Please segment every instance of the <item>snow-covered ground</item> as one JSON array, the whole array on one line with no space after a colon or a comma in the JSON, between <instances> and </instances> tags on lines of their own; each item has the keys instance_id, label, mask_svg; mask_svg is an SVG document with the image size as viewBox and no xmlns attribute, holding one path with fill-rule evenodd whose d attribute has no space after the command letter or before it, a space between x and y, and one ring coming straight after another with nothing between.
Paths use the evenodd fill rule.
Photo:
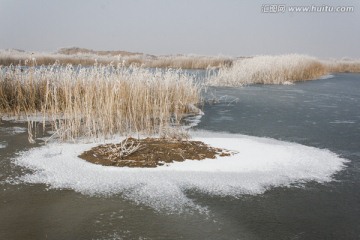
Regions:
<instances>
[{"instance_id":1,"label":"snow-covered ground","mask_svg":"<svg viewBox=\"0 0 360 240\"><path fill-rule=\"evenodd\" d=\"M34 148L19 155L14 161L18 165L32 169L32 173L20 177L18 181L28 183L46 183L50 188L69 189L85 194L98 195L120 194L124 197L138 203L147 205L157 209L164 209L172 211L177 211L187 207L202 209L185 194L186 190L196 190L210 195L231 196L239 196L243 194L261 194L269 188L279 186L289 186L294 183L303 183L307 181L325 182L332 181L332 175L345 167L346 160L327 150L266 138L261 138L235 134L204 132L194 132L192 140L200 140L212 146L239 152L233 156L197 161L190 161L178 162L152 169L107 167L92 164L77 157L80 153L93 147L98 144L66 144L52 143L39 148Z\"/></svg>"}]
</instances>

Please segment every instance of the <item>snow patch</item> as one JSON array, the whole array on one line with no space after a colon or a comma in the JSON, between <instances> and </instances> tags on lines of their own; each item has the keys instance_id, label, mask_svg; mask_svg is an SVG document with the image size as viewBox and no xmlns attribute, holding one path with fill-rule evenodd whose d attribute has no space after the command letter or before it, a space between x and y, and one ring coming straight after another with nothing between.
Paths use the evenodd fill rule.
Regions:
<instances>
[{"instance_id":1,"label":"snow patch","mask_svg":"<svg viewBox=\"0 0 360 240\"><path fill-rule=\"evenodd\" d=\"M189 129L194 127L198 125L201 121L201 119L203 115L199 114L198 115L190 116L189 116L185 118L184 117L184 122L185 124L184 129Z\"/></svg>"},{"instance_id":2,"label":"snow patch","mask_svg":"<svg viewBox=\"0 0 360 240\"><path fill-rule=\"evenodd\" d=\"M334 75L328 74L323 76L322 76L318 79L330 79L334 77Z\"/></svg>"},{"instance_id":3,"label":"snow patch","mask_svg":"<svg viewBox=\"0 0 360 240\"><path fill-rule=\"evenodd\" d=\"M19 180L26 183L46 183L50 188L69 189L85 194L96 195L120 194L124 197L138 203L150 206L157 210L180 211L185 208L205 210L194 202L184 193L188 190L194 189L211 195L228 196L239 196L243 194L261 194L271 187L282 186L289 186L293 183L301 183L309 181L325 182L332 181L332 175L345 167L346 160L327 150L265 138L250 137L244 135L204 132L195 132L193 139L202 141L212 146L237 151L237 155L199 161L188 160L150 169L106 167L89 163L77 157L82 152L99 144L67 144L52 143L39 148L34 148L21 154L13 161L18 165L32 169L32 173L21 176Z\"/></svg>"},{"instance_id":4,"label":"snow patch","mask_svg":"<svg viewBox=\"0 0 360 240\"><path fill-rule=\"evenodd\" d=\"M334 124L353 124L356 122L352 120L336 120L329 123Z\"/></svg>"},{"instance_id":5,"label":"snow patch","mask_svg":"<svg viewBox=\"0 0 360 240\"><path fill-rule=\"evenodd\" d=\"M7 143L5 142L0 142L0 149L5 148L7 147Z\"/></svg>"},{"instance_id":6,"label":"snow patch","mask_svg":"<svg viewBox=\"0 0 360 240\"><path fill-rule=\"evenodd\" d=\"M0 132L3 132L10 135L14 135L23 133L27 132L27 129L23 127L18 127L14 126L16 127L8 127L0 129Z\"/></svg>"},{"instance_id":7,"label":"snow patch","mask_svg":"<svg viewBox=\"0 0 360 240\"><path fill-rule=\"evenodd\" d=\"M290 81L285 81L281 84L286 85L294 85L294 83Z\"/></svg>"}]
</instances>

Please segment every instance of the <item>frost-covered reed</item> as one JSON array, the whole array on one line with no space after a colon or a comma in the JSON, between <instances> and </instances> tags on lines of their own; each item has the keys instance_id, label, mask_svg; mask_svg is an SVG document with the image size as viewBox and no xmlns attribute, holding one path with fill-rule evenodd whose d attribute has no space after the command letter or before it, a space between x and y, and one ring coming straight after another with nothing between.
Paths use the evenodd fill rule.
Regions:
<instances>
[{"instance_id":1,"label":"frost-covered reed","mask_svg":"<svg viewBox=\"0 0 360 240\"><path fill-rule=\"evenodd\" d=\"M217 75L212 76L208 81L209 85L220 86L239 86L251 84L284 84L291 82L315 79L325 74L327 70L325 66L320 61L315 58L304 55L290 54L292 55L266 56L256 56L256 57L240 59L234 62L232 67L228 68L221 68Z\"/></svg>"},{"instance_id":2,"label":"frost-covered reed","mask_svg":"<svg viewBox=\"0 0 360 240\"><path fill-rule=\"evenodd\" d=\"M22 64L26 61L36 61L37 65L51 65L55 63L76 65L80 64L84 66L91 66L95 63L106 65L109 64L121 64L124 66L136 66L156 68L171 68L194 69L205 69L209 67L213 67L217 68L231 65L233 59L229 57L219 56L180 55L158 56L138 53L132 53L121 51L97 51L85 49L72 48L68 49L61 49L55 53L28 52L24 51L11 49L9 50L0 50L0 64L5 66Z\"/></svg>"},{"instance_id":3,"label":"frost-covered reed","mask_svg":"<svg viewBox=\"0 0 360 240\"><path fill-rule=\"evenodd\" d=\"M24 115L28 116L39 114L52 125L53 129L60 138L66 140L81 137L95 138L100 137L109 137L115 134L126 134L132 132L138 132L151 133L159 131L169 124L170 119L178 119L200 101L200 86L193 82L193 78L179 71L173 70L150 70L133 67L129 68L109 66L95 66L87 68L75 68L71 66L52 65L45 67L32 67L24 68L19 66L7 68L0 68L0 115L10 114L17 116Z\"/></svg>"},{"instance_id":4,"label":"frost-covered reed","mask_svg":"<svg viewBox=\"0 0 360 240\"><path fill-rule=\"evenodd\" d=\"M328 72L332 73L347 72L354 72L359 73L360 71L360 59L344 59L336 60L338 59L335 59L331 60L323 61L323 62L326 66L328 70Z\"/></svg>"},{"instance_id":5,"label":"frost-covered reed","mask_svg":"<svg viewBox=\"0 0 360 240\"><path fill-rule=\"evenodd\" d=\"M145 65L147 67L157 67L164 68L169 67L173 68L192 69L205 69L211 67L217 67L215 68L224 67L228 67L232 65L233 59L228 57L216 56L209 56L187 55L180 55L176 56L161 56L146 62Z\"/></svg>"}]
</instances>

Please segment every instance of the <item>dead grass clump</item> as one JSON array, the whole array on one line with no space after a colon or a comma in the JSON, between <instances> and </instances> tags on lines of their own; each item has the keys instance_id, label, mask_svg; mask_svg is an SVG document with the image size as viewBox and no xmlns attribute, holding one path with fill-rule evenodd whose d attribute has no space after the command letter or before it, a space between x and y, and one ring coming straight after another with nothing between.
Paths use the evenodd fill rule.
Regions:
<instances>
[{"instance_id":1,"label":"dead grass clump","mask_svg":"<svg viewBox=\"0 0 360 240\"><path fill-rule=\"evenodd\" d=\"M113 162L117 162L117 159L122 160L126 157L134 153L140 149L141 145L138 141L136 144L133 138L127 138L119 144L111 144L107 145L107 148L102 148L98 150L101 155L106 155L108 159L109 160Z\"/></svg>"},{"instance_id":2,"label":"dead grass clump","mask_svg":"<svg viewBox=\"0 0 360 240\"><path fill-rule=\"evenodd\" d=\"M182 140L186 141L190 139L190 133L180 126L175 127L173 126L169 126L162 129L162 130L160 134L160 138L175 141L182 141Z\"/></svg>"},{"instance_id":3,"label":"dead grass clump","mask_svg":"<svg viewBox=\"0 0 360 240\"><path fill-rule=\"evenodd\" d=\"M176 121L188 112L188 105L195 104L200 101L200 86L193 82L192 77L175 70L150 70L133 67L129 68L95 65L89 68L75 68L71 66L53 65L39 67L33 66L24 68L19 66L12 66L8 68L0 68L0 113L18 116L23 115L29 116L40 112L44 120L50 122L57 136L64 140L75 139L79 137L97 138L102 137L110 137L116 134L125 134L131 132L155 133L166 127L171 119Z\"/></svg>"},{"instance_id":4,"label":"dead grass clump","mask_svg":"<svg viewBox=\"0 0 360 240\"><path fill-rule=\"evenodd\" d=\"M215 148L198 141L170 141L166 139L156 138L151 138L139 139L129 138L118 144L106 144L95 147L81 154L79 157L92 163L108 166L131 167L155 167L174 162L184 161L188 159L191 160L200 160L225 156L229 156L236 153L225 149ZM141 147L132 153L124 157L119 157L118 155L114 154L112 149L121 148L120 145L129 144L130 141L135 146L139 145Z\"/></svg>"}]
</instances>

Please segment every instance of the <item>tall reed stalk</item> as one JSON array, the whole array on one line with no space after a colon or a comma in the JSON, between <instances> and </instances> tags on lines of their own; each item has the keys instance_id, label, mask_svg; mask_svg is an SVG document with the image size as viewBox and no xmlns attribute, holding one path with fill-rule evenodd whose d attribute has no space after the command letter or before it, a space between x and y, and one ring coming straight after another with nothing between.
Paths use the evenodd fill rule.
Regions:
<instances>
[{"instance_id":1,"label":"tall reed stalk","mask_svg":"<svg viewBox=\"0 0 360 240\"><path fill-rule=\"evenodd\" d=\"M138 132L151 133L160 131L169 123L170 119L180 119L182 115L188 112L192 105L200 102L200 86L195 83L191 77L175 70L151 70L135 67L125 68L121 66L100 66L96 65L88 68L81 67L75 68L71 66L52 65L45 67L31 67L23 68L19 66L13 66L9 68L0 68L0 111L1 115L8 114L17 116L24 115L28 116L40 113L44 120L51 123L53 129L62 140L75 139L79 137L97 138L102 137L109 137L115 134L126 134L132 132Z\"/></svg>"}]
</instances>

